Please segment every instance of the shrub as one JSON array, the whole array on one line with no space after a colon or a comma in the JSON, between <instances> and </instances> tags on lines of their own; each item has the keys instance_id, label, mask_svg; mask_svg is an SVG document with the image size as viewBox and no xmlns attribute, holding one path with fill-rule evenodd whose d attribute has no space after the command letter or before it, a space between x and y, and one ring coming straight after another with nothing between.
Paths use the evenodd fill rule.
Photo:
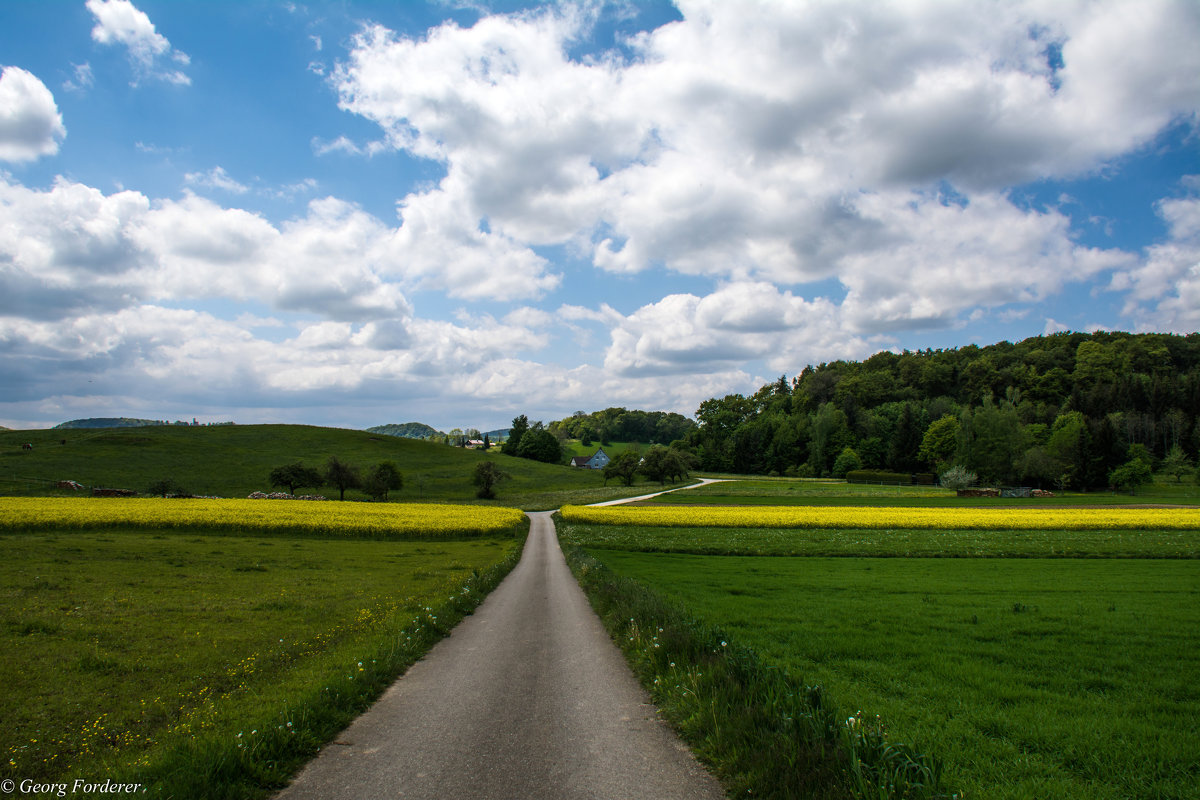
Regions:
<instances>
[{"instance_id":1,"label":"shrub","mask_svg":"<svg viewBox=\"0 0 1200 800\"><path fill-rule=\"evenodd\" d=\"M976 474L959 465L955 465L941 474L941 485L945 488L958 490L966 488L975 484L977 478Z\"/></svg>"},{"instance_id":2,"label":"shrub","mask_svg":"<svg viewBox=\"0 0 1200 800\"><path fill-rule=\"evenodd\" d=\"M845 472L846 480L853 483L877 483L900 484L910 484L912 480L912 474L877 470L856 469ZM838 456L840 461L843 456ZM834 471L836 475L836 463Z\"/></svg>"},{"instance_id":3,"label":"shrub","mask_svg":"<svg viewBox=\"0 0 1200 800\"><path fill-rule=\"evenodd\" d=\"M172 478L167 478L156 481L147 488L147 493L153 495L165 498L171 495L182 495L186 493L182 487Z\"/></svg>"}]
</instances>

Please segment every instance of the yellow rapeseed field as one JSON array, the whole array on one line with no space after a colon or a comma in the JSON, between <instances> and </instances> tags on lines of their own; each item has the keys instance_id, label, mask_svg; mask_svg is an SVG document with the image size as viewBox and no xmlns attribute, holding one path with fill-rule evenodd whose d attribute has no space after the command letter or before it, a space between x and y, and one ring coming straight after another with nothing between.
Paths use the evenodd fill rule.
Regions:
<instances>
[{"instance_id":1,"label":"yellow rapeseed field","mask_svg":"<svg viewBox=\"0 0 1200 800\"><path fill-rule=\"evenodd\" d=\"M377 537L440 537L508 532L524 518L521 511L508 508L439 504L362 503L326 501L218 499L102 498L0 498L0 531L57 529L62 530L114 527L205 529L254 532L278 530L309 533L327 533Z\"/></svg>"},{"instance_id":2,"label":"yellow rapeseed field","mask_svg":"<svg viewBox=\"0 0 1200 800\"><path fill-rule=\"evenodd\" d=\"M784 506L726 507L588 507L567 505L560 510L564 521L596 524L668 527L822 528L879 529L992 529L1013 530L1200 529L1200 509L1121 508L1115 509L1086 508L994 508L828 507Z\"/></svg>"}]
</instances>

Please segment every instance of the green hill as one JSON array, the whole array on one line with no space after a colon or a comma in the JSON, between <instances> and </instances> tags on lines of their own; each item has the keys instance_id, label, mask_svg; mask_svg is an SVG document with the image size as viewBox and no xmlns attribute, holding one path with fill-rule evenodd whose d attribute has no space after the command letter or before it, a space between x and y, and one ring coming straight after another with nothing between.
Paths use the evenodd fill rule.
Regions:
<instances>
[{"instance_id":1,"label":"green hill","mask_svg":"<svg viewBox=\"0 0 1200 800\"><path fill-rule=\"evenodd\" d=\"M443 436L445 434L426 424L417 422L408 422L400 424L388 424L368 428L367 432L404 438L421 439Z\"/></svg>"},{"instance_id":2,"label":"green hill","mask_svg":"<svg viewBox=\"0 0 1200 800\"><path fill-rule=\"evenodd\" d=\"M59 481L72 480L84 485L132 489L143 493L152 482L171 477L191 494L242 497L254 491L273 491L267 480L272 468L296 461L319 468L332 456L365 469L387 459L396 463L404 476L404 489L390 494L390 500L475 502L471 476L477 462L491 459L513 478L500 485L497 504L532 508L553 508L564 502L588 502L637 493L620 487L605 487L599 473L505 456L494 450L485 453L417 440L360 431L293 425L242 425L205 427L167 426L89 430L46 430L0 431L0 493L11 495L72 494L71 490L54 488ZM346 499L365 499L364 495L350 490ZM337 496L333 489L316 490L328 496ZM33 444L33 450L22 450L23 443Z\"/></svg>"},{"instance_id":3,"label":"green hill","mask_svg":"<svg viewBox=\"0 0 1200 800\"><path fill-rule=\"evenodd\" d=\"M87 429L159 426L169 424L159 420L154 420L131 418L87 418L68 421L55 426L54 429Z\"/></svg>"}]
</instances>

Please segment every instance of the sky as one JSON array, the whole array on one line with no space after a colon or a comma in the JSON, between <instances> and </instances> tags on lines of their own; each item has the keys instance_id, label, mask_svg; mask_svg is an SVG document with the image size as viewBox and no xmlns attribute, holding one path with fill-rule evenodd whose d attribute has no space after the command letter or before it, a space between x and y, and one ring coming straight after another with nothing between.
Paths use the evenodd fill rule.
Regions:
<instances>
[{"instance_id":1,"label":"sky","mask_svg":"<svg viewBox=\"0 0 1200 800\"><path fill-rule=\"evenodd\" d=\"M980 345L1066 330L1197 331L1200 323L1200 5L1194 0L899 0L470 2L5 0L0 14L0 426L34 429L85 416L301 423L353 428L416 420L441 428L504 428L517 413L547 421L612 405L693 414L704 399L754 390L806 366L880 352Z\"/></svg>"}]
</instances>

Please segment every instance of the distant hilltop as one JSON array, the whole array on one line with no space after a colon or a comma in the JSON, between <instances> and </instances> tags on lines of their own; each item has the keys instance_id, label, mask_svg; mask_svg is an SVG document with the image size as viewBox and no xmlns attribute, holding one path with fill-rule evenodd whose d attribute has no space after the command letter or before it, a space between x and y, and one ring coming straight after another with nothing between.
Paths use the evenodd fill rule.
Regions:
<instances>
[{"instance_id":1,"label":"distant hilltop","mask_svg":"<svg viewBox=\"0 0 1200 800\"><path fill-rule=\"evenodd\" d=\"M190 422L178 420L174 422L133 418L86 418L64 422L53 427L56 429L83 429L164 426L172 425L181 426L220 425L233 425L233 422L206 423L198 423L195 418Z\"/></svg>"},{"instance_id":2,"label":"distant hilltop","mask_svg":"<svg viewBox=\"0 0 1200 800\"><path fill-rule=\"evenodd\" d=\"M367 432L412 439L426 439L445 436L442 432L426 424L417 422L409 422L400 424L387 424L368 428Z\"/></svg>"}]
</instances>

